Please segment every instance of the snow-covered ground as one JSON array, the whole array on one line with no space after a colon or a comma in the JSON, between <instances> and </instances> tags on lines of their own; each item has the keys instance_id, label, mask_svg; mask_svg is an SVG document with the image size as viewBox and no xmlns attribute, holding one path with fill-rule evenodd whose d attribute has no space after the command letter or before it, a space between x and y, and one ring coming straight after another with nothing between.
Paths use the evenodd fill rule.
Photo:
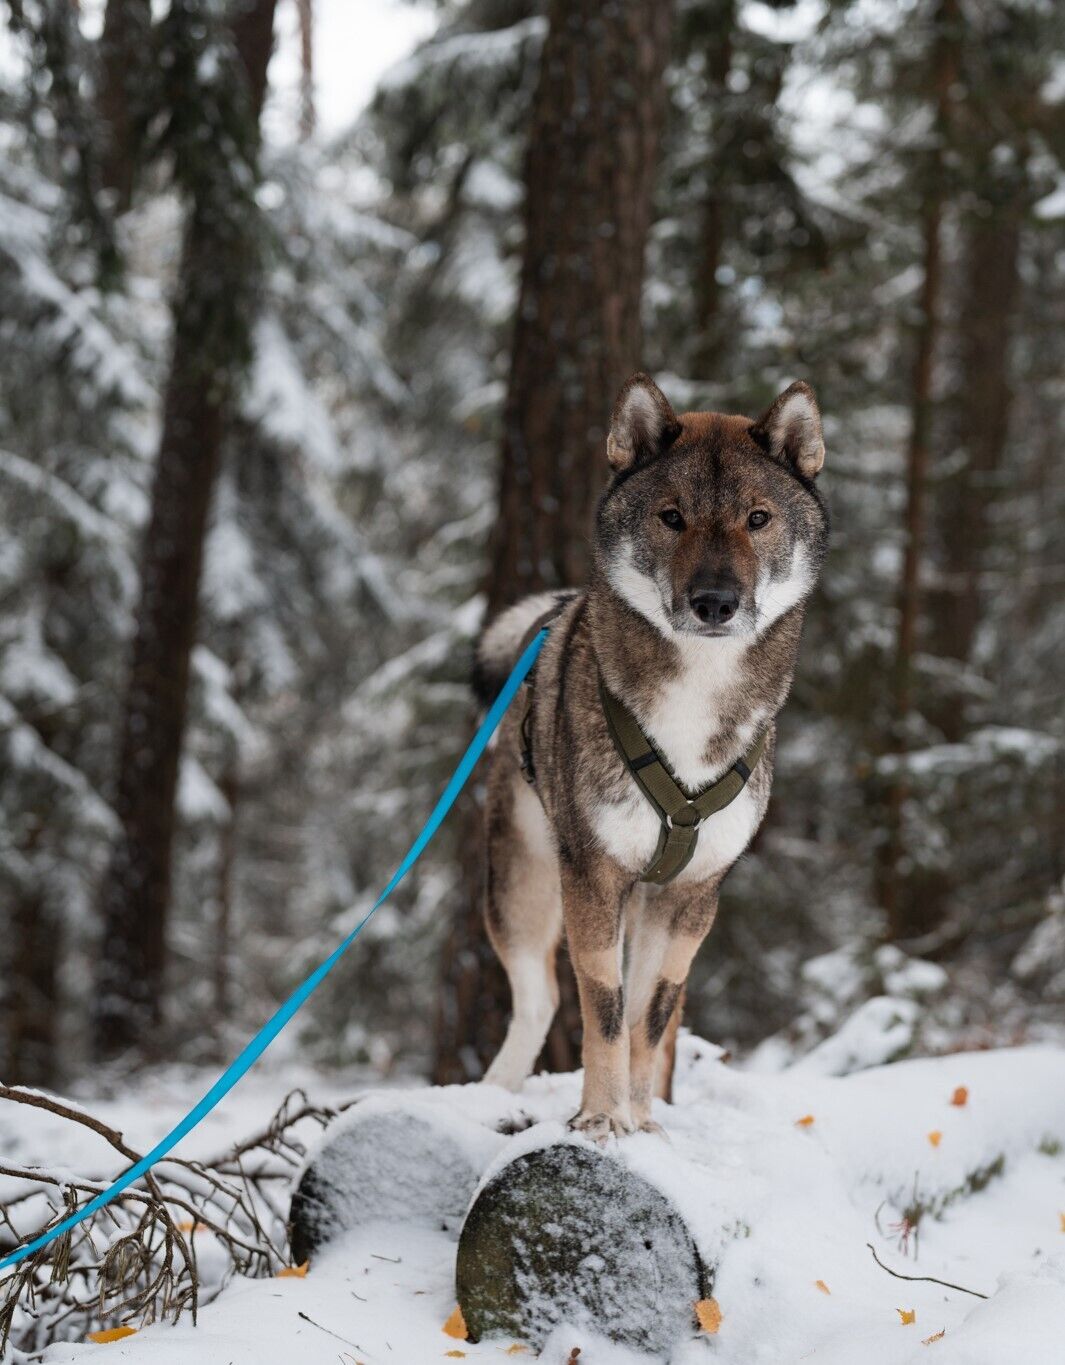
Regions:
<instances>
[{"instance_id":1,"label":"snow-covered ground","mask_svg":"<svg viewBox=\"0 0 1065 1365\"><path fill-rule=\"evenodd\" d=\"M729 1066L707 1042L682 1039L676 1104L658 1112L670 1141L642 1134L618 1144L617 1156L680 1206L705 1258L718 1266L713 1292L722 1320L714 1336L682 1328L672 1365L775 1365L808 1360L824 1365L901 1365L929 1360L958 1365L1055 1365L1065 1359L1065 1050L1033 1047L900 1062L834 1078L799 1068L766 1075ZM510 1340L470 1343L444 1335L443 1326L455 1306L453 1235L394 1217L345 1235L315 1257L305 1277L234 1281L200 1316L199 1325L156 1325L112 1344L55 1344L44 1355L48 1365L104 1357L137 1365L279 1365L305 1361L413 1365L448 1358L491 1361L520 1344ZM529 1147L567 1138L563 1120L577 1106L577 1076L533 1078L519 1097L483 1085L418 1091L417 1100L459 1125L535 1124L513 1137L480 1144L476 1160L494 1166ZM189 1143L203 1156L261 1124L293 1081L334 1099L338 1089L285 1067L256 1074ZM144 1146L195 1096L200 1078L174 1072L154 1082L150 1093L94 1103L94 1110ZM43 1115L13 1134L0 1130L6 1152L83 1170L106 1157ZM557 1328L539 1357L550 1365L579 1358L580 1365L647 1361L575 1327ZM988 1296L986 1300L932 1283L897 1280L874 1262L869 1242L886 1265L903 1274L938 1277ZM391 1087L386 1103L402 1104L402 1089ZM919 1225L905 1237L906 1214Z\"/></svg>"}]
</instances>

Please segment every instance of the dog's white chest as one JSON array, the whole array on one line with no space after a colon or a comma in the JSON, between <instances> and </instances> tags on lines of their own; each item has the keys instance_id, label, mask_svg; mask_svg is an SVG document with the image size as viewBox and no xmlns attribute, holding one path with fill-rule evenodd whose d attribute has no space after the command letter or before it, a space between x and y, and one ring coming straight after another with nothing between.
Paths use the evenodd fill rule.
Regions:
<instances>
[{"instance_id":1,"label":"dog's white chest","mask_svg":"<svg viewBox=\"0 0 1065 1365\"><path fill-rule=\"evenodd\" d=\"M642 872L650 863L656 849L662 826L655 811L633 781L631 794L620 802L600 804L595 817L595 832L602 846L615 860L629 871ZM746 787L735 800L722 810L709 817L699 829L697 846L691 861L677 880L700 881L724 872L743 853L758 827L760 816L756 801Z\"/></svg>"},{"instance_id":2,"label":"dog's white chest","mask_svg":"<svg viewBox=\"0 0 1065 1365\"><path fill-rule=\"evenodd\" d=\"M722 775L720 769L708 766L703 759L710 738L721 729L721 704L735 685L745 644L740 640L677 640L684 664L675 677L664 683L653 707L638 719L683 785L690 791L702 790ZM660 819L632 778L629 793L621 802L601 804L596 814L596 832L603 847L625 868L640 872L649 865L661 833ZM712 816L701 826L695 852L680 880L703 880L723 872L742 854L757 829L761 817L756 800L746 787L732 803ZM767 717L759 712L751 714L735 738L742 749L749 747Z\"/></svg>"}]
</instances>

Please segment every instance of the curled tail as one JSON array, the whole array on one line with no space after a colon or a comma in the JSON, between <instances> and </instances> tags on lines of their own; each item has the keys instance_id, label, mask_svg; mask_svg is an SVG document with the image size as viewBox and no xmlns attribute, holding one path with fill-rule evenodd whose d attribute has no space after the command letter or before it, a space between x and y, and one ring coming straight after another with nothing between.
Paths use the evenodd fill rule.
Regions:
<instances>
[{"instance_id":1,"label":"curled tail","mask_svg":"<svg viewBox=\"0 0 1065 1365\"><path fill-rule=\"evenodd\" d=\"M501 689L519 656L523 644L537 621L541 618L556 614L578 594L577 590L568 589L555 592L545 592L529 596L496 615L485 627L476 645L471 681L475 695L482 705L489 705Z\"/></svg>"}]
</instances>

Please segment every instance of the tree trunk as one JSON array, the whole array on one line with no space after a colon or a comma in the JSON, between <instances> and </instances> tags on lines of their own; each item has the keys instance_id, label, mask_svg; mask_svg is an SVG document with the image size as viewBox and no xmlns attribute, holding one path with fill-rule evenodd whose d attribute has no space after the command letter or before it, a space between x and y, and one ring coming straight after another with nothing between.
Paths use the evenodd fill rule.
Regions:
<instances>
[{"instance_id":1,"label":"tree trunk","mask_svg":"<svg viewBox=\"0 0 1065 1365\"><path fill-rule=\"evenodd\" d=\"M301 60L299 126L300 139L305 142L314 134L316 126L316 114L314 80L313 40L314 34L314 15L313 0L298 0Z\"/></svg>"},{"instance_id":2,"label":"tree trunk","mask_svg":"<svg viewBox=\"0 0 1065 1365\"><path fill-rule=\"evenodd\" d=\"M972 215L966 226L964 281L959 323L960 350L956 400L957 445L966 462L957 475L939 486L941 552L940 581L934 603L938 654L969 666L985 605L980 579L989 566L992 537L990 518L1007 443L1012 395L1009 366L1014 319L1020 284L1019 263L1022 219L1029 196L1020 176L1002 188L985 212ZM959 741L969 729L964 694L946 696L935 718L948 741Z\"/></svg>"},{"instance_id":3,"label":"tree trunk","mask_svg":"<svg viewBox=\"0 0 1065 1365\"><path fill-rule=\"evenodd\" d=\"M62 920L44 889L16 887L6 914L6 946L0 1004L7 1044L3 1076L12 1083L41 1086L52 1085L57 1081L58 974Z\"/></svg>"},{"instance_id":4,"label":"tree trunk","mask_svg":"<svg viewBox=\"0 0 1065 1365\"><path fill-rule=\"evenodd\" d=\"M945 153L951 126L950 93L958 77L959 0L939 0L931 67L931 92L935 113L935 130L924 189L922 278L912 390L910 435L907 448L903 562L897 601L897 625L891 692L893 723L890 752L902 765L909 746L914 704L913 672L922 602L921 574L925 548L925 504L934 399L934 368L941 323ZM887 917L888 936L893 940L921 934L929 928L921 903L912 895L903 870L906 857L904 819L909 787L901 765L889 783L886 807L887 830L879 869L880 899Z\"/></svg>"},{"instance_id":5,"label":"tree trunk","mask_svg":"<svg viewBox=\"0 0 1065 1365\"><path fill-rule=\"evenodd\" d=\"M669 46L672 6L659 0L620 0L607 7L593 0L552 0L526 160L525 246L501 452L500 512L491 543L488 606L491 613L529 592L583 582L588 568L592 510L605 482L605 431L617 389L640 362L642 341L640 311L645 254L662 109L662 79Z\"/></svg>"},{"instance_id":6,"label":"tree trunk","mask_svg":"<svg viewBox=\"0 0 1065 1365\"><path fill-rule=\"evenodd\" d=\"M721 323L721 290L719 278L727 232L726 217L728 202L726 195L722 194L717 171L721 153L721 106L727 95L727 85L733 57L736 0L719 0L713 27L704 35L708 82L719 113L715 121L715 145L711 148L707 166L707 181L701 235L695 276L696 319L699 333L695 353L695 361L700 378L708 378L717 371L725 340Z\"/></svg>"},{"instance_id":7,"label":"tree trunk","mask_svg":"<svg viewBox=\"0 0 1065 1365\"><path fill-rule=\"evenodd\" d=\"M212 164L204 167L192 197L174 309L174 338L148 528L143 550L141 584L122 721L115 805L121 829L102 890L103 939L96 1006L96 1043L105 1054L133 1045L160 1022L176 792L186 719L190 658L196 634L200 578L210 502L219 467L223 437L247 354L257 255L257 232L247 185L256 164L259 120L272 41L275 0L254 0L235 10L233 37L246 89L235 94L230 146L217 145L217 158L236 156L244 165Z\"/></svg>"},{"instance_id":8,"label":"tree trunk","mask_svg":"<svg viewBox=\"0 0 1065 1365\"><path fill-rule=\"evenodd\" d=\"M552 0L533 109L525 172L525 247L503 426L498 517L493 531L486 591L490 614L530 592L584 582L588 569L593 509L606 480L605 435L616 391L641 362L641 297L673 6L660 0L620 0L606 7L593 0ZM445 949L444 976L438 1011L434 1075L439 1082L476 1078L504 1037L510 994L481 922L483 867L479 808L470 801L464 815L464 895ZM563 999L542 1060L560 1070L579 1065L579 1013L571 972L563 973Z\"/></svg>"},{"instance_id":9,"label":"tree trunk","mask_svg":"<svg viewBox=\"0 0 1065 1365\"><path fill-rule=\"evenodd\" d=\"M104 145L100 160L102 185L114 195L114 211L121 213L131 206L136 175L139 139L148 108L146 90L154 75L154 56L152 42L151 0L108 0L100 43L101 79L99 110L104 133Z\"/></svg>"}]
</instances>

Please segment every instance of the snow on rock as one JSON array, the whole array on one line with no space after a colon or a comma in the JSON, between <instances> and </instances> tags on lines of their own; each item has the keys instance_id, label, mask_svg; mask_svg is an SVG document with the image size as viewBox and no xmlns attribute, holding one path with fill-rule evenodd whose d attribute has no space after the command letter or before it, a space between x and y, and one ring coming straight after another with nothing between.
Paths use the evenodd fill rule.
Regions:
<instances>
[{"instance_id":1,"label":"snow on rock","mask_svg":"<svg viewBox=\"0 0 1065 1365\"><path fill-rule=\"evenodd\" d=\"M606 1154L655 1187L680 1211L704 1262L714 1269L713 1293L723 1320L712 1338L684 1322L671 1352L647 1355L606 1341L611 1326L558 1321L537 1357L547 1365L563 1365L580 1346L580 1365L630 1365L643 1359L678 1365L783 1365L804 1360L841 1365L904 1365L927 1360L953 1365L1051 1364L1065 1357L1065 1050L1031 1047L898 1062L837 1078L797 1068L764 1075L725 1064L718 1049L693 1037L681 1036L675 1105L655 1107L670 1140L642 1134L611 1145ZM471 1362L495 1360L515 1342L508 1336L456 1342L440 1330L455 1306L455 1245L451 1234L394 1217L356 1227L314 1256L306 1279L233 1282L200 1316L200 1325L154 1326L109 1347L110 1359L152 1365L195 1359L203 1365L270 1365L350 1354L366 1364L422 1365L460 1348ZM482 1189L502 1164L561 1141L580 1146L563 1125L577 1107L580 1076L540 1076L515 1096L484 1084L417 1091L418 1105L488 1139L474 1155L482 1162ZM931 1282L898 1280L874 1263L867 1242L889 1268L906 1275L933 1276L990 1296L987 1300ZM50 1365L83 1359L95 1346L56 1345L44 1357ZM405 1108L413 1100L393 1095L364 1103Z\"/></svg>"},{"instance_id":2,"label":"snow on rock","mask_svg":"<svg viewBox=\"0 0 1065 1365\"><path fill-rule=\"evenodd\" d=\"M305 1162L292 1203L290 1229L293 1258L299 1264L346 1231L380 1220L426 1226L456 1235L482 1171L506 1139L453 1108L405 1095L368 1096L331 1123Z\"/></svg>"}]
</instances>

